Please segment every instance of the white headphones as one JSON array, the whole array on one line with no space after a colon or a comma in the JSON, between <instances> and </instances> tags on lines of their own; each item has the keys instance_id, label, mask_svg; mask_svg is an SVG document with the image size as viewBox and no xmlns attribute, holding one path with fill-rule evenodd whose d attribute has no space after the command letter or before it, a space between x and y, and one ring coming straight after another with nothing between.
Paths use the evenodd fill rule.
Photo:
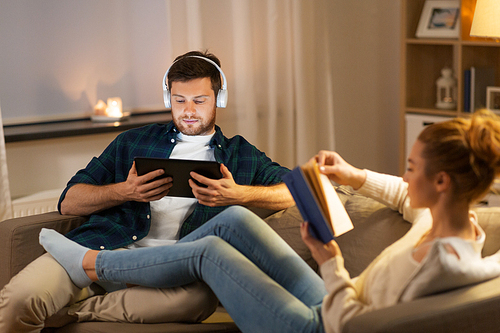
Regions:
<instances>
[{"instance_id":1,"label":"white headphones","mask_svg":"<svg viewBox=\"0 0 500 333\"><path fill-rule=\"evenodd\" d=\"M219 66L213 61L205 57L192 55L194 56L187 56L177 60L168 68L163 78L163 91L164 103L166 108L171 108L171 95L166 80L170 69L175 62L188 57L200 58L210 63L215 66L220 73L223 79L223 84L217 95L217 99L216 106L222 108L226 108L228 96L227 91L227 83L226 78L223 72Z\"/></svg>"}]
</instances>

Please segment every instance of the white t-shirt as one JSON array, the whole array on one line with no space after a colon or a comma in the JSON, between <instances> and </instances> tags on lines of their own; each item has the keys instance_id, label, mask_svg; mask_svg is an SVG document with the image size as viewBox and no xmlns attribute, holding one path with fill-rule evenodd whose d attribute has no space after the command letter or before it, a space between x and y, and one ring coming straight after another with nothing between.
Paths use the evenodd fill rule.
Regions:
<instances>
[{"instance_id":1,"label":"white t-shirt","mask_svg":"<svg viewBox=\"0 0 500 333\"><path fill-rule=\"evenodd\" d=\"M194 198L174 197L166 196L161 199L150 202L151 214L151 224L149 233L146 237L130 245L129 248L146 247L160 246L175 243L179 238L180 227L184 221L193 211L198 200ZM181 159L200 160L215 161L214 150L210 148L209 143L213 135L199 136L189 136L179 133L177 136L177 142L170 157L172 159Z\"/></svg>"}]
</instances>

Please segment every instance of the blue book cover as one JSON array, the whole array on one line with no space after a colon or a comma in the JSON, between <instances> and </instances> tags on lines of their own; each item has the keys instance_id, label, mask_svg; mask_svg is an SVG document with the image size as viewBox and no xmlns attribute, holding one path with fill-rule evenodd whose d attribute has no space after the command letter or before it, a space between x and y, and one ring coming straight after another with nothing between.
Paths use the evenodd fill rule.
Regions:
<instances>
[{"instance_id":1,"label":"blue book cover","mask_svg":"<svg viewBox=\"0 0 500 333\"><path fill-rule=\"evenodd\" d=\"M321 210L319 203L314 196L312 188L307 182L304 173L300 167L297 167L284 176L283 180L289 189L304 220L309 222L310 230L311 235L325 244L334 239L332 230L328 227L328 223L326 218Z\"/></svg>"}]
</instances>

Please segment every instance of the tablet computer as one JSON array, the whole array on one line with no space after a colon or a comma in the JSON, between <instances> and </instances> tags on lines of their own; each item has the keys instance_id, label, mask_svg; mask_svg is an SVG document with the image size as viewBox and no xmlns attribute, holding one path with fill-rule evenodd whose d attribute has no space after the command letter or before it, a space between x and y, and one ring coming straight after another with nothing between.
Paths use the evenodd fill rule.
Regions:
<instances>
[{"instance_id":1,"label":"tablet computer","mask_svg":"<svg viewBox=\"0 0 500 333\"><path fill-rule=\"evenodd\" d=\"M167 196L188 197L194 198L191 187L189 185L188 180L192 179L189 172L193 171L208 178L215 179L219 179L223 177L220 171L220 163L212 161L204 161L160 158L140 157L136 157L135 160L136 169L139 176L155 170L162 169L166 172L159 178L169 177L169 176L173 178L173 184ZM195 182L200 186L205 186L196 181Z\"/></svg>"}]
</instances>

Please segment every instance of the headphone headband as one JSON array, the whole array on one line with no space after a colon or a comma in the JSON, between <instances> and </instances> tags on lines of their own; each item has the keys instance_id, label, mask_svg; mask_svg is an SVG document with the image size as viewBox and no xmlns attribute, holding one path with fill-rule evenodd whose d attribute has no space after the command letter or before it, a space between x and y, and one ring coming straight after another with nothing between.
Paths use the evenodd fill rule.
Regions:
<instances>
[{"instance_id":1,"label":"headphone headband","mask_svg":"<svg viewBox=\"0 0 500 333\"><path fill-rule=\"evenodd\" d=\"M171 108L171 95L166 81L169 73L170 69L176 62L189 57L202 59L212 64L219 72L223 78L223 82L222 87L219 91L217 95L217 101L216 106L221 108L225 108L227 104L227 81L224 73L220 67L212 60L205 57L194 55L186 56L179 59L173 62L172 64L167 70L163 78L163 87L164 103L166 108Z\"/></svg>"}]
</instances>

